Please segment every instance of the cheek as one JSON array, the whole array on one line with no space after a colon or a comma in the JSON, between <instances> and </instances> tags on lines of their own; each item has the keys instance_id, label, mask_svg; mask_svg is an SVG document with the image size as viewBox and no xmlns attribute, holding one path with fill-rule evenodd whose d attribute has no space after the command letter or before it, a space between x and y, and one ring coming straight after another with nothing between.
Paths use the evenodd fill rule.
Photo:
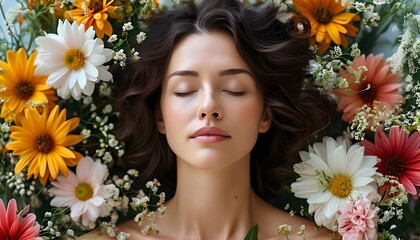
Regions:
<instances>
[{"instance_id":1,"label":"cheek","mask_svg":"<svg viewBox=\"0 0 420 240\"><path fill-rule=\"evenodd\" d=\"M244 101L236 106L232 106L232 110L231 115L234 116L237 121L239 121L238 124L245 125L252 127L252 124L253 125L258 128L259 124L260 123L263 110L263 106L262 102L256 101Z\"/></svg>"},{"instance_id":2,"label":"cheek","mask_svg":"<svg viewBox=\"0 0 420 240\"><path fill-rule=\"evenodd\" d=\"M195 116L195 112L193 106L190 104L180 104L176 102L176 99L168 99L162 106L162 114L165 126L167 137L171 137L178 132L184 130L185 128L191 120L191 118Z\"/></svg>"}]
</instances>

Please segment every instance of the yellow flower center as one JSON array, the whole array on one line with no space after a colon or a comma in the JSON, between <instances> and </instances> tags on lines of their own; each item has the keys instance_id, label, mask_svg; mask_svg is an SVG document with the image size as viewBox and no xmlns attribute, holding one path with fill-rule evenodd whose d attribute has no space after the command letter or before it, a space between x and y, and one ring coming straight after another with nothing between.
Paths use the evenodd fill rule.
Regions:
<instances>
[{"instance_id":1,"label":"yellow flower center","mask_svg":"<svg viewBox=\"0 0 420 240\"><path fill-rule=\"evenodd\" d=\"M331 11L328 8L324 7L320 7L315 9L315 17L319 23L325 24L330 22L332 19L333 15Z\"/></svg>"},{"instance_id":2,"label":"yellow flower center","mask_svg":"<svg viewBox=\"0 0 420 240\"><path fill-rule=\"evenodd\" d=\"M329 191L336 196L340 198L347 197L350 193L352 189L352 185L350 180L349 177L340 175L336 176L332 180L329 185Z\"/></svg>"},{"instance_id":3,"label":"yellow flower center","mask_svg":"<svg viewBox=\"0 0 420 240\"><path fill-rule=\"evenodd\" d=\"M35 87L31 82L27 81L21 81L17 83L15 87L16 94L20 99L27 100L33 95L35 88Z\"/></svg>"},{"instance_id":4,"label":"yellow flower center","mask_svg":"<svg viewBox=\"0 0 420 240\"><path fill-rule=\"evenodd\" d=\"M92 198L93 194L93 189L90 184L86 183L83 182L78 185L75 190L75 194L78 199L82 201L85 201L91 198Z\"/></svg>"},{"instance_id":5,"label":"yellow flower center","mask_svg":"<svg viewBox=\"0 0 420 240\"><path fill-rule=\"evenodd\" d=\"M398 177L398 178L403 174L405 167L402 161L403 160L398 157L392 157L384 161L385 170L384 173L386 175L392 175Z\"/></svg>"},{"instance_id":6,"label":"yellow flower center","mask_svg":"<svg viewBox=\"0 0 420 240\"><path fill-rule=\"evenodd\" d=\"M39 135L41 136L37 136L35 142L35 148L40 152L44 153L48 153L53 149L55 145L53 139L48 135Z\"/></svg>"},{"instance_id":7,"label":"yellow flower center","mask_svg":"<svg viewBox=\"0 0 420 240\"><path fill-rule=\"evenodd\" d=\"M83 66L84 62L84 56L82 52L80 50L76 49L69 49L68 51L67 49L64 59L65 63L68 69L78 69Z\"/></svg>"}]
</instances>

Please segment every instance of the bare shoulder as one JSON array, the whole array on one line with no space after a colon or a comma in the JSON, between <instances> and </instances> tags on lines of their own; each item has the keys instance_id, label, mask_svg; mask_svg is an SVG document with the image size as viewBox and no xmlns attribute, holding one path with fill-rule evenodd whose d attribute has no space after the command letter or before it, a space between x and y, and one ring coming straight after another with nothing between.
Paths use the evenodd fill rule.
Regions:
<instances>
[{"instance_id":1,"label":"bare shoulder","mask_svg":"<svg viewBox=\"0 0 420 240\"><path fill-rule=\"evenodd\" d=\"M164 238L161 238L158 234L154 234L146 235L141 233L141 230L137 223L132 220L131 220L118 224L116 231L117 235L122 232L129 234L129 239L155 240L161 240ZM78 240L109 240L113 240L118 239L115 237L111 237L109 236L105 233L99 230L95 230L78 238Z\"/></svg>"},{"instance_id":2,"label":"bare shoulder","mask_svg":"<svg viewBox=\"0 0 420 240\"><path fill-rule=\"evenodd\" d=\"M328 229L322 227L318 227L315 223L307 219L297 215L292 216L287 212L281 209L279 209L260 199L257 204L255 210L255 221L258 225L259 229L259 239L264 240L278 239L282 239L280 234L277 232L277 228L281 225L291 225L291 230L287 238L291 240L296 239L303 239L298 233L302 225L304 225L304 239L309 240L328 240L337 239L336 235Z\"/></svg>"}]
</instances>

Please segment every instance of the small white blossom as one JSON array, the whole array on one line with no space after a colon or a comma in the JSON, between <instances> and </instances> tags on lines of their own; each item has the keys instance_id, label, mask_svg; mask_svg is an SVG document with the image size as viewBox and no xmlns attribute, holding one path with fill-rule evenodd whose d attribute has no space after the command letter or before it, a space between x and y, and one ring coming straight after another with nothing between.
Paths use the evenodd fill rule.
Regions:
<instances>
[{"instance_id":1,"label":"small white blossom","mask_svg":"<svg viewBox=\"0 0 420 240\"><path fill-rule=\"evenodd\" d=\"M136 40L138 44L142 43L146 38L147 36L145 32L140 32L140 33L136 35Z\"/></svg>"}]
</instances>

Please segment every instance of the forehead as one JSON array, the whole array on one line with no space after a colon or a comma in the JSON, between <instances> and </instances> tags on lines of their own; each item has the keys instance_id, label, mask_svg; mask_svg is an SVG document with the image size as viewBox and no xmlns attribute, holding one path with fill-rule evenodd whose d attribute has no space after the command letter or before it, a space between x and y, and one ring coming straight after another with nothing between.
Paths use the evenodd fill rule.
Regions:
<instances>
[{"instance_id":1,"label":"forehead","mask_svg":"<svg viewBox=\"0 0 420 240\"><path fill-rule=\"evenodd\" d=\"M175 46L171 55L168 67L168 72L182 69L185 70L197 70L204 69L209 71L212 70L218 71L216 70L231 68L243 68L250 71L249 67L242 58L238 51L234 40L232 36L226 33L219 31L207 33L189 34L178 42Z\"/></svg>"}]
</instances>

